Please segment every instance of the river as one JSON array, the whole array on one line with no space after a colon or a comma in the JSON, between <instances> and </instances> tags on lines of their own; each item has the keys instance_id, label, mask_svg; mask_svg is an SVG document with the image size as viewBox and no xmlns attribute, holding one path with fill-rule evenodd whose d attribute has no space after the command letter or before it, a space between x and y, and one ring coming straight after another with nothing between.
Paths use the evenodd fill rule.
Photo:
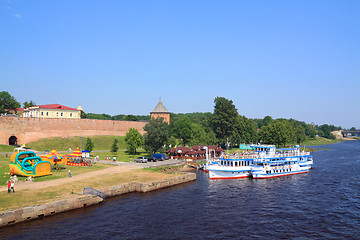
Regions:
<instances>
[{"instance_id":1,"label":"river","mask_svg":"<svg viewBox=\"0 0 360 240\"><path fill-rule=\"evenodd\" d=\"M108 199L101 204L3 228L0 229L0 239L7 239L168 239L337 239L341 238L352 239L360 239L360 141L347 141L336 144L323 146L324 149L313 153L314 165L312 170L308 173L269 179L263 179L209 180L207 174L199 171L197 181L148 193L134 193Z\"/></svg>"}]
</instances>

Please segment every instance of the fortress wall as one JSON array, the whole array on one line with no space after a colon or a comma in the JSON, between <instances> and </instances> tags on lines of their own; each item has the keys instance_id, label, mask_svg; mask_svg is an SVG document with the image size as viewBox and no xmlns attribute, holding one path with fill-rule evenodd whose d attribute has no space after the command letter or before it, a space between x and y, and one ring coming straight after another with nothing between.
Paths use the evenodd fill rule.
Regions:
<instances>
[{"instance_id":1,"label":"fortress wall","mask_svg":"<svg viewBox=\"0 0 360 240\"><path fill-rule=\"evenodd\" d=\"M0 117L0 144L8 144L10 136L17 136L18 144L22 144L37 140L42 138L55 137L91 136L100 135L104 135L125 136L130 128L136 128L141 134L145 134L143 128L146 123L144 122L122 121L87 119L55 119L33 118L11 117Z\"/></svg>"}]
</instances>

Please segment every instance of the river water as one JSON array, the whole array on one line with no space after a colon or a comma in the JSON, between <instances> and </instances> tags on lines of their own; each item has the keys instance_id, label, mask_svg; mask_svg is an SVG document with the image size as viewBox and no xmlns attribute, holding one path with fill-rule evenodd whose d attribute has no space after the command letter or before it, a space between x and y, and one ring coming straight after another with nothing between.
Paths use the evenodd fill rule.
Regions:
<instances>
[{"instance_id":1,"label":"river water","mask_svg":"<svg viewBox=\"0 0 360 240\"><path fill-rule=\"evenodd\" d=\"M148 193L134 193L123 196L111 198L98 205L85 208L3 228L0 229L0 239L157 239L337 239L341 238L352 239L360 239L360 141L348 141L337 144L324 146L328 150L321 150L313 153L314 163L313 169L308 173L269 179L263 179L209 180L207 174L199 171L197 181Z\"/></svg>"}]
</instances>

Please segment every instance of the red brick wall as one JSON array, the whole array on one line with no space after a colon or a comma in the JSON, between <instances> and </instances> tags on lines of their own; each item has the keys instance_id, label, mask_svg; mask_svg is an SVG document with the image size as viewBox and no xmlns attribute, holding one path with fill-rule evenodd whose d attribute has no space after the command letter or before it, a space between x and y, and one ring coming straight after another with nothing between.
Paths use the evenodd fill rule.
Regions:
<instances>
[{"instance_id":1,"label":"red brick wall","mask_svg":"<svg viewBox=\"0 0 360 240\"><path fill-rule=\"evenodd\" d=\"M166 121L169 125L170 123L170 113L151 113L151 118L163 118L165 123Z\"/></svg>"},{"instance_id":2,"label":"red brick wall","mask_svg":"<svg viewBox=\"0 0 360 240\"><path fill-rule=\"evenodd\" d=\"M101 135L106 135L125 136L130 128L136 128L142 135L144 132L143 127L147 124L143 122L123 121L102 120L88 119L49 119L33 118L11 117L0 117L0 144L9 144L9 139L12 135L16 137L19 145L43 138L54 137L90 136Z\"/></svg>"}]
</instances>

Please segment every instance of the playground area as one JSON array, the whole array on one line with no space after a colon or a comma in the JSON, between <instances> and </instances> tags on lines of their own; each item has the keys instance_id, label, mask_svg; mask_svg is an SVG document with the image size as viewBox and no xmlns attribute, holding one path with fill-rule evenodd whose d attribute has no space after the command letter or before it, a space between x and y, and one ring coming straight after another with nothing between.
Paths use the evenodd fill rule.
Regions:
<instances>
[{"instance_id":1,"label":"playground area","mask_svg":"<svg viewBox=\"0 0 360 240\"><path fill-rule=\"evenodd\" d=\"M83 189L87 187L92 187L98 189L104 188L134 181L139 182L147 182L166 179L174 175L173 171L171 174L160 171L158 172L145 169L143 164L129 163L119 163L116 165L98 163L89 167L79 167L66 165L66 169L62 170L52 170L52 175L33 178L33 181L26 181L27 177L18 176L19 182L15 182L15 193L7 193L6 181L10 179L9 168L10 156L0 155L0 172L3 176L2 184L0 186L0 211L41 204L58 200L71 198L82 194ZM71 169L72 177L68 177L68 170Z\"/></svg>"},{"instance_id":2,"label":"playground area","mask_svg":"<svg viewBox=\"0 0 360 240\"><path fill-rule=\"evenodd\" d=\"M67 177L45 181L37 182L32 182L24 181L15 183L15 193L8 194L6 185L2 184L0 188L0 211L1 211L50 202L56 200L65 199L73 197L76 195L81 195L84 187L103 188L133 181L142 182L146 182L165 179L169 177L169 174L158 172L153 172L140 169L144 166L133 164L128 164L121 166L116 166L80 173L73 172L73 176L71 178Z\"/></svg>"}]
</instances>

